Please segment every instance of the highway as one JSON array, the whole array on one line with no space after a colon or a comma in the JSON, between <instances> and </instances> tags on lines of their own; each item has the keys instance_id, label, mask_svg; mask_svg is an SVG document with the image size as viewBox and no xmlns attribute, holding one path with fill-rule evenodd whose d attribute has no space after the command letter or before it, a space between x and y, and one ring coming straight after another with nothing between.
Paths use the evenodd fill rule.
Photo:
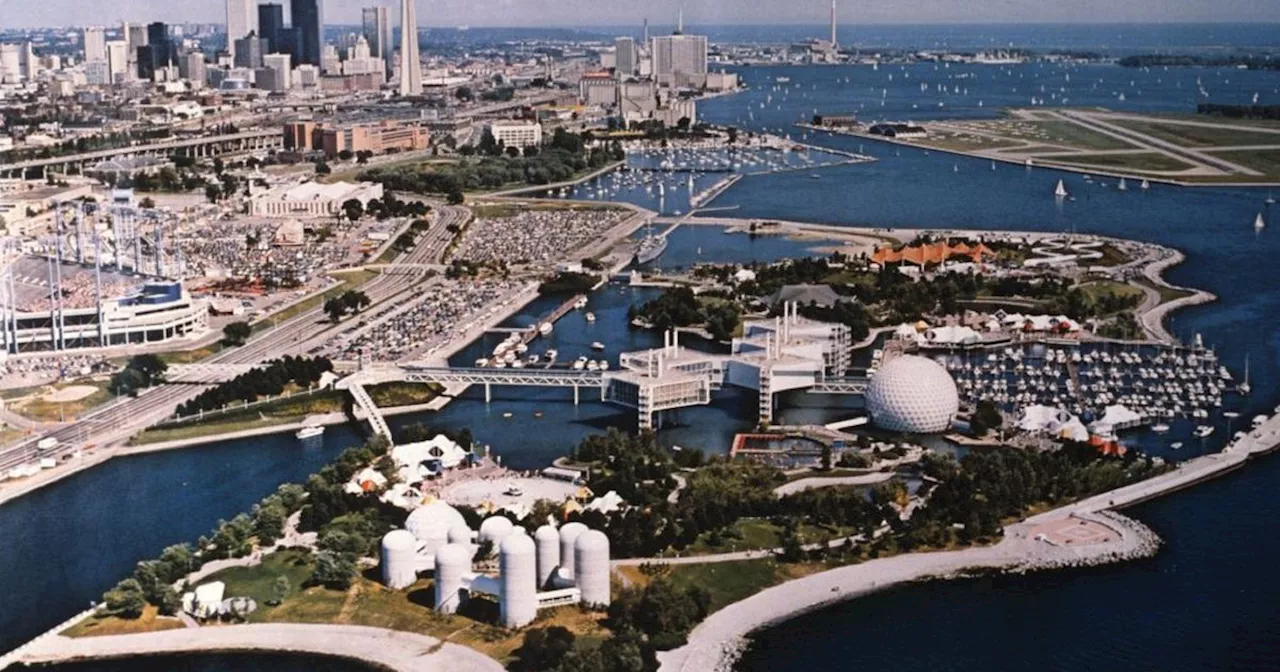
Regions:
<instances>
[{"instance_id":1,"label":"highway","mask_svg":"<svg viewBox=\"0 0 1280 672\"><path fill-rule=\"evenodd\" d=\"M124 398L87 414L80 419L43 435L8 447L0 451L0 471L37 460L36 442L39 438L52 437L59 439L59 447L41 457L64 458L87 446L104 447L126 440L139 431L171 415L176 407L208 388L203 385L172 384L159 386L143 391L137 398ZM308 343L330 331L320 326L327 321L320 306L290 319L250 340L246 345L218 353L205 361L223 364L256 364L285 355L305 352ZM435 204L433 223L414 249L400 256L392 265L404 264L419 269L439 263L453 236L448 229L453 225L461 226L470 216L470 211L462 207ZM375 305L390 300L411 289L422 278L420 271L412 273L383 273L361 287ZM350 322L340 328L352 328L356 322Z\"/></svg>"}]
</instances>

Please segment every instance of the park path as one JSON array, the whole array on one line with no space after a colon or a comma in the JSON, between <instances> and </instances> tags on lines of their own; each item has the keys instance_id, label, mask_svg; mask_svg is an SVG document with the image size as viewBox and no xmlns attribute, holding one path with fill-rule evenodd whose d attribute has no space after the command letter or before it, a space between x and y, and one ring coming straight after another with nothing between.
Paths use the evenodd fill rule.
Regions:
<instances>
[{"instance_id":1,"label":"park path","mask_svg":"<svg viewBox=\"0 0 1280 672\"><path fill-rule=\"evenodd\" d=\"M60 636L50 637L23 651L19 661L29 664L112 657L144 656L158 653L189 652L264 651L315 654L343 657L370 663L401 672L499 672L504 669L498 662L474 650L424 635L363 626L271 623L178 629L139 634L72 638Z\"/></svg>"}]
</instances>

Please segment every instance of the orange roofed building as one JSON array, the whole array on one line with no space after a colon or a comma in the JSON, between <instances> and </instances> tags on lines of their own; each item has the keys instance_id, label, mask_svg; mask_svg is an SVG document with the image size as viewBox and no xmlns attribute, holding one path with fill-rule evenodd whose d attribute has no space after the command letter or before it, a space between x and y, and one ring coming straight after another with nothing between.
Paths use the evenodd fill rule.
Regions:
<instances>
[{"instance_id":1,"label":"orange roofed building","mask_svg":"<svg viewBox=\"0 0 1280 672\"><path fill-rule=\"evenodd\" d=\"M981 243L971 246L963 242L954 245L944 242L938 242L906 247L896 250L888 246L877 248L871 257L871 261L882 266L889 263L909 263L921 266L929 264L940 264L954 257L962 257L974 263L983 263L984 259L997 256L995 252Z\"/></svg>"}]
</instances>

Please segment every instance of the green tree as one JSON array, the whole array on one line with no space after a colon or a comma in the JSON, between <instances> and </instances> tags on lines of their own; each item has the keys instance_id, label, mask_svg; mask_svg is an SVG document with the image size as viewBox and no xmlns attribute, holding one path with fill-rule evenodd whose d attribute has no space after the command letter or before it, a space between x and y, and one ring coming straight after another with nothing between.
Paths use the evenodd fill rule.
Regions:
<instances>
[{"instance_id":1,"label":"green tree","mask_svg":"<svg viewBox=\"0 0 1280 672\"><path fill-rule=\"evenodd\" d=\"M279 575L275 580L272 587L271 600L270 604L275 605L279 605L288 597L291 592L292 588L289 578L284 575Z\"/></svg>"},{"instance_id":2,"label":"green tree","mask_svg":"<svg viewBox=\"0 0 1280 672\"><path fill-rule=\"evenodd\" d=\"M455 190L449 192L447 196L447 203L451 205L460 205L466 200L461 190Z\"/></svg>"},{"instance_id":3,"label":"green tree","mask_svg":"<svg viewBox=\"0 0 1280 672\"><path fill-rule=\"evenodd\" d=\"M130 578L123 580L102 596L105 610L108 614L118 616L122 618L133 619L140 617L147 603L143 590L136 579Z\"/></svg>"},{"instance_id":4,"label":"green tree","mask_svg":"<svg viewBox=\"0 0 1280 672\"><path fill-rule=\"evenodd\" d=\"M146 209L151 209L155 208L155 203L153 199L149 196L143 198L139 203L139 207Z\"/></svg>"},{"instance_id":5,"label":"green tree","mask_svg":"<svg viewBox=\"0 0 1280 672\"><path fill-rule=\"evenodd\" d=\"M244 321L237 321L225 325L223 329L224 339L224 343L231 346L238 346L245 343L252 333L252 329L248 322Z\"/></svg>"},{"instance_id":6,"label":"green tree","mask_svg":"<svg viewBox=\"0 0 1280 672\"><path fill-rule=\"evenodd\" d=\"M336 590L347 590L355 579L356 569L353 559L344 555L330 551L322 551L317 554L315 566L312 577L313 582L324 587Z\"/></svg>"},{"instance_id":7,"label":"green tree","mask_svg":"<svg viewBox=\"0 0 1280 672\"><path fill-rule=\"evenodd\" d=\"M321 176L325 176L331 174L332 171L330 167L326 162L320 161L315 164L315 171L316 175Z\"/></svg>"},{"instance_id":8,"label":"green tree","mask_svg":"<svg viewBox=\"0 0 1280 672\"><path fill-rule=\"evenodd\" d=\"M347 149L343 149L338 154L338 158L343 161L350 161L354 156L354 151Z\"/></svg>"},{"instance_id":9,"label":"green tree","mask_svg":"<svg viewBox=\"0 0 1280 672\"><path fill-rule=\"evenodd\" d=\"M561 626L553 626L546 628L534 628L525 633L522 645L515 653L519 658L507 668L516 672L537 672L556 669L564 658L573 648L576 637L571 631Z\"/></svg>"},{"instance_id":10,"label":"green tree","mask_svg":"<svg viewBox=\"0 0 1280 672\"><path fill-rule=\"evenodd\" d=\"M357 199L349 199L342 204L342 208L346 217L353 222L357 221L365 214L365 208L362 202Z\"/></svg>"}]
</instances>

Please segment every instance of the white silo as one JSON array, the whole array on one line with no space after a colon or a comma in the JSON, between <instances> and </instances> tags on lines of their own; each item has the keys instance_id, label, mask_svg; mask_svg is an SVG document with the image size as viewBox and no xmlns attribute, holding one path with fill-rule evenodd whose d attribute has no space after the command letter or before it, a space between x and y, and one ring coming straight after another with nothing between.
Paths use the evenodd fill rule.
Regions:
<instances>
[{"instance_id":1,"label":"white silo","mask_svg":"<svg viewBox=\"0 0 1280 672\"><path fill-rule=\"evenodd\" d=\"M442 500L435 500L430 503L419 507L410 513L405 523L405 528L420 542L423 553L432 558L436 550L448 543L448 531L457 526L466 524L462 514Z\"/></svg>"},{"instance_id":2,"label":"white silo","mask_svg":"<svg viewBox=\"0 0 1280 672\"><path fill-rule=\"evenodd\" d=\"M535 620L537 609L536 561L534 540L528 536L521 534L512 534L502 541L499 554L500 568L500 620L503 627L514 628L521 627Z\"/></svg>"},{"instance_id":3,"label":"white silo","mask_svg":"<svg viewBox=\"0 0 1280 672\"><path fill-rule=\"evenodd\" d=\"M574 551L576 538L588 529L585 525L579 522L570 522L560 527L560 550L561 570L560 574L563 578L572 579L574 575Z\"/></svg>"},{"instance_id":4,"label":"white silo","mask_svg":"<svg viewBox=\"0 0 1280 672\"><path fill-rule=\"evenodd\" d=\"M456 525L450 528L447 533L448 544L471 544L473 540L473 532L469 527L464 524L462 525Z\"/></svg>"},{"instance_id":5,"label":"white silo","mask_svg":"<svg viewBox=\"0 0 1280 672\"><path fill-rule=\"evenodd\" d=\"M514 525L510 519L504 516L493 516L484 520L480 525L478 537L480 542L491 542L495 552L505 537L512 533Z\"/></svg>"},{"instance_id":6,"label":"white silo","mask_svg":"<svg viewBox=\"0 0 1280 672\"><path fill-rule=\"evenodd\" d=\"M397 590L410 586L417 580L416 571L417 562L416 557L417 539L407 530L393 530L385 535L381 542L381 573L384 584L390 588Z\"/></svg>"},{"instance_id":7,"label":"white silo","mask_svg":"<svg viewBox=\"0 0 1280 672\"><path fill-rule=\"evenodd\" d=\"M598 530L587 530L576 537L574 554L575 582L581 593L582 603L588 605L605 606L610 603L610 558L609 541L606 535Z\"/></svg>"},{"instance_id":8,"label":"white silo","mask_svg":"<svg viewBox=\"0 0 1280 672\"><path fill-rule=\"evenodd\" d=\"M471 571L471 551L469 545L450 543L439 549L435 557L435 608L438 612L448 614L456 613L461 600L460 593L462 586L463 577Z\"/></svg>"},{"instance_id":9,"label":"white silo","mask_svg":"<svg viewBox=\"0 0 1280 672\"><path fill-rule=\"evenodd\" d=\"M540 526L535 532L534 537L536 548L537 572L537 584L541 589L547 585L556 568L560 563L560 536L556 528L548 524Z\"/></svg>"}]
</instances>

